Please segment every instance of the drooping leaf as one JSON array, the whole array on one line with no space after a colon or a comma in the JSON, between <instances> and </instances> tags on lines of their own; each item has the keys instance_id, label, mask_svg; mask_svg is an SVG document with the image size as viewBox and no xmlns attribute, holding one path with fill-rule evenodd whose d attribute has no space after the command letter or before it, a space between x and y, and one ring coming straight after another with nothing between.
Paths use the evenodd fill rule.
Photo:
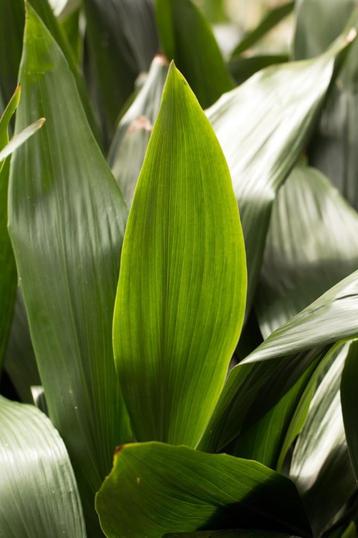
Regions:
<instances>
[{"instance_id":1,"label":"drooping leaf","mask_svg":"<svg viewBox=\"0 0 358 538\"><path fill-rule=\"evenodd\" d=\"M264 247L272 206L276 192L285 180L303 148L313 124L334 72L335 57L354 36L348 33L341 36L327 53L311 61L290 63L266 68L235 90L225 95L212 107L208 110L208 115L220 142L227 160L233 181L234 189L240 208L246 246L249 282L248 307L251 305L262 261Z\"/></svg>"},{"instance_id":2,"label":"drooping leaf","mask_svg":"<svg viewBox=\"0 0 358 538\"><path fill-rule=\"evenodd\" d=\"M240 85L257 72L269 66L282 63L288 62L289 58L287 54L273 55L266 54L268 55L257 55L250 57L241 57L232 59L229 64L230 71L235 80Z\"/></svg>"},{"instance_id":3,"label":"drooping leaf","mask_svg":"<svg viewBox=\"0 0 358 538\"><path fill-rule=\"evenodd\" d=\"M358 215L345 201L338 192L320 172L304 165L299 165L293 171L280 191L274 204L266 245L260 285L258 291L255 306L262 334L266 337L343 278L352 273L358 267Z\"/></svg>"},{"instance_id":4,"label":"drooping leaf","mask_svg":"<svg viewBox=\"0 0 358 538\"><path fill-rule=\"evenodd\" d=\"M161 109L150 140L127 223L114 316L114 350L119 377L137 440L158 440L195 446L207 423L223 386L228 366L241 330L245 305L246 285L245 253L239 215L232 189L230 175L220 147L209 123L184 78L172 64L163 94Z\"/></svg>"},{"instance_id":5,"label":"drooping leaf","mask_svg":"<svg viewBox=\"0 0 358 538\"><path fill-rule=\"evenodd\" d=\"M119 113L134 89L134 83L139 73L148 69L154 56L158 51L158 44L152 0L108 0L104 2L100 0L84 0L84 4L87 23L87 34L89 46L90 75L93 97L96 103L101 124L106 147L109 145Z\"/></svg>"},{"instance_id":6,"label":"drooping leaf","mask_svg":"<svg viewBox=\"0 0 358 538\"><path fill-rule=\"evenodd\" d=\"M175 60L176 64L186 77L202 107L207 107L211 105L224 93L232 89L234 85L209 24L191 0L156 0L156 14L162 49L168 58Z\"/></svg>"},{"instance_id":7,"label":"drooping leaf","mask_svg":"<svg viewBox=\"0 0 358 538\"><path fill-rule=\"evenodd\" d=\"M287 530L305 536L310 535L299 497L293 485L288 479L258 463L229 456L208 454L187 448L157 443L144 443L124 446L115 454L113 468L96 497L96 507L102 526L108 538L120 536L159 538L171 532L190 532L204 528L218 529L231 528L240 522L243 526L254 520L257 527L265 529L265 521L275 530Z\"/></svg>"},{"instance_id":8,"label":"drooping leaf","mask_svg":"<svg viewBox=\"0 0 358 538\"><path fill-rule=\"evenodd\" d=\"M32 406L11 402L0 396L0 538L17 538L21 537L34 538L44 537L63 538L85 538L86 534L81 504L73 471L65 446L58 433L45 415Z\"/></svg>"},{"instance_id":9,"label":"drooping leaf","mask_svg":"<svg viewBox=\"0 0 358 538\"><path fill-rule=\"evenodd\" d=\"M168 70L168 64L165 57L159 55L154 58L146 81L136 98L121 120L116 130L109 153L108 159L113 173L120 187L128 206L131 206L134 190L144 158L149 138L159 111L162 93Z\"/></svg>"},{"instance_id":10,"label":"drooping leaf","mask_svg":"<svg viewBox=\"0 0 358 538\"><path fill-rule=\"evenodd\" d=\"M333 359L321 381L312 401L304 427L296 443L292 458L290 470L290 476L295 482L304 501L309 518L315 535L320 536L323 531L327 529L339 511L354 493L356 486L348 455L340 402L340 387L341 375L348 349L348 345L344 345L338 354L333 355Z\"/></svg>"},{"instance_id":11,"label":"drooping leaf","mask_svg":"<svg viewBox=\"0 0 358 538\"><path fill-rule=\"evenodd\" d=\"M341 383L341 400L345 431L350 456L356 479L358 481L358 437L357 416L356 391L358 372L358 344L356 340L350 346L343 371Z\"/></svg>"},{"instance_id":12,"label":"drooping leaf","mask_svg":"<svg viewBox=\"0 0 358 538\"><path fill-rule=\"evenodd\" d=\"M358 210L358 191L356 179L358 172L358 158L355 149L355 141L358 137L357 117L358 113L358 45L354 44L339 74L337 81L331 90L326 104L323 110L318 127L312 138L308 151L310 163L327 175L353 207ZM306 58L311 57L322 52L344 28L353 12L352 22L358 31L358 12L355 0L332 0L328 2L324 0L301 0L298 4L297 21L294 44L295 58ZM320 23L316 24L318 16Z\"/></svg>"},{"instance_id":13,"label":"drooping leaf","mask_svg":"<svg viewBox=\"0 0 358 538\"><path fill-rule=\"evenodd\" d=\"M97 145L87 122L73 75L59 47L32 8L28 7L24 47L20 78L23 89L23 98L17 112L16 131L41 114L48 120L38 136L17 151L12 161L9 196L9 227L41 379L46 395L50 416L64 439L78 477L87 516L96 518L93 509L93 495L109 469L113 447L128 437L128 425L115 372L111 341L112 315L126 210L121 194ZM95 533L96 522L95 518L88 531Z\"/></svg>"},{"instance_id":14,"label":"drooping leaf","mask_svg":"<svg viewBox=\"0 0 358 538\"><path fill-rule=\"evenodd\" d=\"M232 53L232 58L236 58L249 49L254 45L293 11L295 5L295 1L290 1L271 9L265 15L258 25L252 30L246 33Z\"/></svg>"}]
</instances>

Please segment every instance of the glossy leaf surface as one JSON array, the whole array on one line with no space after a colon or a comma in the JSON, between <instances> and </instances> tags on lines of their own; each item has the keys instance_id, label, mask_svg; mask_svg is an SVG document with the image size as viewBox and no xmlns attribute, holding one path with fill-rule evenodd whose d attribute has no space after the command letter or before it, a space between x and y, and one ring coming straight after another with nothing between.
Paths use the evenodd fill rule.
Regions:
<instances>
[{"instance_id":1,"label":"glossy leaf surface","mask_svg":"<svg viewBox=\"0 0 358 538\"><path fill-rule=\"evenodd\" d=\"M120 121L114 136L109 153L108 160L114 175L120 187L128 206L131 205L135 187L144 158L149 138L159 111L163 89L168 70L168 64L165 56L157 55L153 61L146 81L128 110Z\"/></svg>"},{"instance_id":2,"label":"glossy leaf surface","mask_svg":"<svg viewBox=\"0 0 358 538\"><path fill-rule=\"evenodd\" d=\"M339 281L354 271L358 266L358 215L346 202L339 193L321 173L303 164L295 168L280 191L274 204L266 246L260 284L255 307L262 333L266 337Z\"/></svg>"},{"instance_id":3,"label":"glossy leaf surface","mask_svg":"<svg viewBox=\"0 0 358 538\"><path fill-rule=\"evenodd\" d=\"M50 421L36 407L11 402L0 396L0 538L16 538L20 537L35 538L50 536L54 538L86 538L86 533L83 518L81 504L73 471L64 443Z\"/></svg>"},{"instance_id":4,"label":"glossy leaf surface","mask_svg":"<svg viewBox=\"0 0 358 538\"><path fill-rule=\"evenodd\" d=\"M96 506L102 526L108 538L122 536L158 538L172 532L190 532L198 529L232 527L233 523L247 523L250 518L259 526L267 517L270 521L271 527L277 530L287 529L306 537L310 534L299 498L293 484L286 478L258 463L229 456L208 454L183 447L179 447L158 443L144 443L125 446L116 453L112 472L106 479L96 498Z\"/></svg>"},{"instance_id":5,"label":"glossy leaf surface","mask_svg":"<svg viewBox=\"0 0 358 538\"><path fill-rule=\"evenodd\" d=\"M210 125L184 78L172 64L164 91L160 112L151 137L138 183L126 229L114 318L114 350L119 377L137 440L158 440L195 446L206 425L223 386L228 366L240 334L245 306L246 286L245 252L239 215L231 184L231 178L221 149Z\"/></svg>"},{"instance_id":6,"label":"glossy leaf surface","mask_svg":"<svg viewBox=\"0 0 358 538\"><path fill-rule=\"evenodd\" d=\"M232 89L234 85L209 24L199 10L191 0L156 0L156 12L161 44L163 51L170 59L174 59L176 64L186 77L202 107L207 107L211 105L224 93Z\"/></svg>"},{"instance_id":7,"label":"glossy leaf surface","mask_svg":"<svg viewBox=\"0 0 358 538\"><path fill-rule=\"evenodd\" d=\"M86 119L73 75L60 49L44 25L32 9L28 8L23 57L20 78L23 90L23 98L17 113L16 131L38 116L46 116L47 123L40 133L17 152L12 162L9 198L10 231L30 325L32 339L51 418L65 440L78 477L87 515L93 513L93 496L101 481L108 471L114 446L128 437L127 422L115 372L111 341L112 315L126 210L121 194L94 139Z\"/></svg>"},{"instance_id":8,"label":"glossy leaf surface","mask_svg":"<svg viewBox=\"0 0 358 538\"><path fill-rule=\"evenodd\" d=\"M233 181L234 190L239 204L246 244L249 282L248 307L251 304L261 266L264 247L273 202L277 191L287 177L304 146L330 82L334 69L336 56L352 38L344 34L327 53L311 61L290 63L264 69L238 88L223 96L207 113L217 135L227 160Z\"/></svg>"}]
</instances>

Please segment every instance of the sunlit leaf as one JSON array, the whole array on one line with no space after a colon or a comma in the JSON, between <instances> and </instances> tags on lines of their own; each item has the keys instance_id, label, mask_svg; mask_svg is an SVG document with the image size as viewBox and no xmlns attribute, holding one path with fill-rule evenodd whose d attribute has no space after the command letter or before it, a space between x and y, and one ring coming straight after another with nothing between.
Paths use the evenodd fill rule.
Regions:
<instances>
[{"instance_id":1,"label":"sunlit leaf","mask_svg":"<svg viewBox=\"0 0 358 538\"><path fill-rule=\"evenodd\" d=\"M73 75L60 49L44 25L32 9L28 8L23 57L20 75L23 93L16 119L16 132L35 118L45 115L47 123L40 133L17 151L12 161L9 198L9 228L30 325L31 335L51 418L64 439L77 474L87 516L95 518L88 531L96 533L96 522L93 506L94 493L109 469L113 447L128 437L127 421L115 372L111 341L112 314L126 211L120 192L94 139L86 119Z\"/></svg>"},{"instance_id":2,"label":"sunlit leaf","mask_svg":"<svg viewBox=\"0 0 358 538\"><path fill-rule=\"evenodd\" d=\"M200 103L204 107L211 106L223 93L232 89L234 85L228 70L221 55L218 45L208 23L197 7L193 4L192 0L156 0L156 13L162 49L169 58L175 60L176 64L186 77Z\"/></svg>"},{"instance_id":3,"label":"sunlit leaf","mask_svg":"<svg viewBox=\"0 0 358 538\"><path fill-rule=\"evenodd\" d=\"M17 538L21 537L34 538L44 537L63 538L86 538L86 533L82 513L82 508L72 467L64 444L51 422L36 407L11 402L0 396L0 537L5 538Z\"/></svg>"},{"instance_id":4,"label":"sunlit leaf","mask_svg":"<svg viewBox=\"0 0 358 538\"><path fill-rule=\"evenodd\" d=\"M245 305L246 287L245 254L240 220L228 169L220 147L209 123L184 78L172 64L164 91L161 109L151 137L132 205L125 236L114 318L114 346L116 362L122 388L137 440L158 440L195 446L207 423L223 386L228 366L241 330Z\"/></svg>"},{"instance_id":5,"label":"sunlit leaf","mask_svg":"<svg viewBox=\"0 0 358 538\"><path fill-rule=\"evenodd\" d=\"M299 497L292 483L286 478L258 463L229 456L208 454L183 447L179 447L158 443L145 443L124 446L115 454L113 470L104 482L96 498L96 506L102 526L108 538L122 536L159 538L171 532L187 532L208 528L215 529L232 528L239 523L244 526L254 521L257 527L265 529L265 525L275 530L288 530L303 536L310 535Z\"/></svg>"}]
</instances>

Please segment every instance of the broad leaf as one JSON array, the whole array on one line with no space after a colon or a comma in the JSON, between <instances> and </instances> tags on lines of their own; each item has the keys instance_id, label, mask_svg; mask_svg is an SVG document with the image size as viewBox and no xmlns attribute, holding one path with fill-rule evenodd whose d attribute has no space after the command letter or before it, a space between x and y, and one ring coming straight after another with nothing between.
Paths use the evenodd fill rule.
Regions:
<instances>
[{"instance_id":1,"label":"broad leaf","mask_svg":"<svg viewBox=\"0 0 358 538\"><path fill-rule=\"evenodd\" d=\"M286 478L258 463L225 455L212 455L186 448L157 443L145 443L125 446L116 451L112 473L105 480L96 498L96 506L102 526L108 538L122 536L158 538L174 532L189 532L199 529L231 529L240 523L244 526L255 521L256 527L265 529L265 523L275 530L288 530L303 536L310 535L299 497L292 483Z\"/></svg>"},{"instance_id":2,"label":"broad leaf","mask_svg":"<svg viewBox=\"0 0 358 538\"><path fill-rule=\"evenodd\" d=\"M74 475L65 445L49 420L36 407L11 402L0 396L0 538L17 538L21 537L34 538L44 537L63 538L85 538L86 534L81 504Z\"/></svg>"},{"instance_id":3,"label":"broad leaf","mask_svg":"<svg viewBox=\"0 0 358 538\"><path fill-rule=\"evenodd\" d=\"M168 64L165 57L158 55L153 61L146 81L130 107L121 120L116 130L109 153L108 159L114 175L120 187L128 206L131 206L134 190L144 158L149 138L160 107L162 93L168 70Z\"/></svg>"},{"instance_id":4,"label":"broad leaf","mask_svg":"<svg viewBox=\"0 0 358 538\"><path fill-rule=\"evenodd\" d=\"M300 164L295 168L280 191L274 204L266 246L260 284L255 307L262 334L266 337L317 298L340 280L354 271L358 265L358 214L351 208L323 175L314 169Z\"/></svg>"},{"instance_id":5,"label":"broad leaf","mask_svg":"<svg viewBox=\"0 0 358 538\"><path fill-rule=\"evenodd\" d=\"M358 344L355 340L350 346L349 352L346 360L342 376L341 385L341 398L345 432L350 456L355 474L356 480L358 480L358 436L356 398L356 392L358 373Z\"/></svg>"},{"instance_id":6,"label":"broad leaf","mask_svg":"<svg viewBox=\"0 0 358 538\"><path fill-rule=\"evenodd\" d=\"M208 23L198 9L191 0L156 0L156 13L162 49L168 57L175 60L176 64L186 77L200 103L204 107L211 106L223 93L232 89L234 85L223 59L215 38Z\"/></svg>"},{"instance_id":7,"label":"broad leaf","mask_svg":"<svg viewBox=\"0 0 358 538\"><path fill-rule=\"evenodd\" d=\"M240 208L247 252L249 284L248 307L251 304L261 265L266 236L272 207L276 192L285 180L303 148L333 75L336 56L354 36L348 34L341 37L327 53L316 59L304 62L297 62L270 67L260 72L238 88L225 95L212 107L208 110L208 116L219 139L231 171L234 189Z\"/></svg>"},{"instance_id":8,"label":"broad leaf","mask_svg":"<svg viewBox=\"0 0 358 538\"><path fill-rule=\"evenodd\" d=\"M358 113L358 44L355 44L347 57L336 83L332 88L322 114L319 125L312 138L312 142L308 149L310 163L328 176L352 205L358 210L358 192L356 179L358 172L358 159L354 141L358 139L357 117ZM295 34L294 49L296 58L308 58L320 53L327 47L346 25L357 3L353 0L302 0L298 3L297 22ZM351 20L357 31L358 27L358 10L356 9ZM318 16L320 23L316 24Z\"/></svg>"},{"instance_id":9,"label":"broad leaf","mask_svg":"<svg viewBox=\"0 0 358 538\"><path fill-rule=\"evenodd\" d=\"M342 347L338 354L333 355L333 359L321 381L312 401L304 428L299 436L293 453L290 470L290 476L295 482L304 501L315 535L319 536L329 525L339 511L354 493L356 486L348 455L340 402L340 385L341 375L348 349L348 345Z\"/></svg>"},{"instance_id":10,"label":"broad leaf","mask_svg":"<svg viewBox=\"0 0 358 538\"><path fill-rule=\"evenodd\" d=\"M237 58L244 52L249 49L254 45L293 11L295 2L293 1L289 1L270 10L265 15L256 28L246 33L232 53L232 58Z\"/></svg>"},{"instance_id":11,"label":"broad leaf","mask_svg":"<svg viewBox=\"0 0 358 538\"><path fill-rule=\"evenodd\" d=\"M48 121L38 136L19 149L12 161L9 198L9 228L30 325L31 335L51 418L64 439L78 477L88 517L93 514L93 495L109 469L113 447L128 437L127 421L115 372L111 341L112 315L126 211L121 194L94 139L86 119L73 75L59 47L34 11L29 6L25 33L24 52L20 74L24 94L16 117L16 131L37 117L44 115ZM88 529L95 532L96 520Z\"/></svg>"},{"instance_id":12,"label":"broad leaf","mask_svg":"<svg viewBox=\"0 0 358 538\"><path fill-rule=\"evenodd\" d=\"M103 136L106 146L108 146L113 133L118 114L134 89L134 82L140 72L148 69L151 61L158 50L158 45L153 6L153 0L88 0L84 0L84 4L87 23L87 35L89 47L90 80L93 97L96 103L99 117L101 121Z\"/></svg>"},{"instance_id":13,"label":"broad leaf","mask_svg":"<svg viewBox=\"0 0 358 538\"><path fill-rule=\"evenodd\" d=\"M152 134L136 189L126 229L114 317L114 350L119 377L137 440L158 440L195 446L200 438L221 391L231 357L240 334L245 306L246 286L245 252L239 215L231 184L231 178L220 147L209 123L184 78L172 64L164 91L160 112Z\"/></svg>"}]
</instances>

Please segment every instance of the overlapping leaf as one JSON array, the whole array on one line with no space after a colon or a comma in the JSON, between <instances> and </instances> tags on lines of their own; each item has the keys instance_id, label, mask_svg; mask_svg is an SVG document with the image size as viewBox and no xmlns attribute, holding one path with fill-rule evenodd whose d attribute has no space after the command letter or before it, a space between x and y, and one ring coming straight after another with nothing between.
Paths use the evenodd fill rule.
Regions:
<instances>
[{"instance_id":1,"label":"overlapping leaf","mask_svg":"<svg viewBox=\"0 0 358 538\"><path fill-rule=\"evenodd\" d=\"M223 93L232 89L234 85L209 24L191 0L156 0L156 13L162 49L169 58L175 60L176 64L186 77L203 108L212 105Z\"/></svg>"},{"instance_id":2,"label":"overlapping leaf","mask_svg":"<svg viewBox=\"0 0 358 538\"><path fill-rule=\"evenodd\" d=\"M96 506L102 526L108 538L120 536L159 538L169 533L188 532L207 528L214 529L233 528L240 523L244 527L253 521L257 528L279 530L287 530L302 536L309 536L310 532L301 506L301 502L293 485L288 479L258 463L229 456L208 454L183 447L179 447L158 443L145 443L124 446L115 454L113 470L104 482L96 498Z\"/></svg>"},{"instance_id":3,"label":"overlapping leaf","mask_svg":"<svg viewBox=\"0 0 358 538\"><path fill-rule=\"evenodd\" d=\"M129 207L132 201L134 190L144 158L149 138L159 111L162 93L168 70L168 63L165 57L158 55L153 61L146 81L130 107L121 120L116 130L111 146L108 158L113 173L120 187L126 201Z\"/></svg>"},{"instance_id":4,"label":"overlapping leaf","mask_svg":"<svg viewBox=\"0 0 358 538\"><path fill-rule=\"evenodd\" d=\"M358 481L358 432L356 416L356 393L358 365L358 355L357 357L358 345L356 341L351 344L342 375L341 386L341 400L345 431L350 455L356 479Z\"/></svg>"},{"instance_id":5,"label":"overlapping leaf","mask_svg":"<svg viewBox=\"0 0 358 538\"><path fill-rule=\"evenodd\" d=\"M109 468L113 447L128 436L127 421L115 373L111 342L112 315L126 210L121 194L94 139L86 119L73 75L60 49L44 25L32 9L28 8L23 57L20 78L23 89L23 99L18 110L16 121L17 132L35 117L46 116L47 123L38 136L20 149L12 162L9 197L9 211L10 231L41 378L45 390L50 416L64 439L79 479L87 515L93 514L93 495ZM96 520L88 529L95 533Z\"/></svg>"},{"instance_id":6,"label":"overlapping leaf","mask_svg":"<svg viewBox=\"0 0 358 538\"><path fill-rule=\"evenodd\" d=\"M303 147L331 80L334 69L336 56L354 36L349 34L342 36L329 51L320 57L311 61L290 63L267 68L250 79L240 87L225 95L212 107L208 110L208 115L220 142L230 168L235 192L240 208L248 260L249 286L248 305L251 304L261 264L272 205L276 192L285 180Z\"/></svg>"},{"instance_id":7,"label":"overlapping leaf","mask_svg":"<svg viewBox=\"0 0 358 538\"><path fill-rule=\"evenodd\" d=\"M207 423L223 386L228 366L240 333L245 305L246 285L245 253L239 215L226 162L211 127L183 76L172 65L164 91L161 109L151 137L138 183L126 229L114 318L114 347L117 367L124 395L137 440L158 440L195 446Z\"/></svg>"},{"instance_id":8,"label":"overlapping leaf","mask_svg":"<svg viewBox=\"0 0 358 538\"><path fill-rule=\"evenodd\" d=\"M293 171L279 193L274 205L267 240L260 284L255 306L262 334L266 337L317 298L340 280L354 271L358 266L358 214L351 208L323 175L314 169L300 164Z\"/></svg>"},{"instance_id":9,"label":"overlapping leaf","mask_svg":"<svg viewBox=\"0 0 358 538\"><path fill-rule=\"evenodd\" d=\"M17 538L21 537L34 538L44 537L63 538L85 538L86 534L81 504L73 471L64 443L47 417L40 412L35 407L11 402L0 396L0 538Z\"/></svg>"}]
</instances>

